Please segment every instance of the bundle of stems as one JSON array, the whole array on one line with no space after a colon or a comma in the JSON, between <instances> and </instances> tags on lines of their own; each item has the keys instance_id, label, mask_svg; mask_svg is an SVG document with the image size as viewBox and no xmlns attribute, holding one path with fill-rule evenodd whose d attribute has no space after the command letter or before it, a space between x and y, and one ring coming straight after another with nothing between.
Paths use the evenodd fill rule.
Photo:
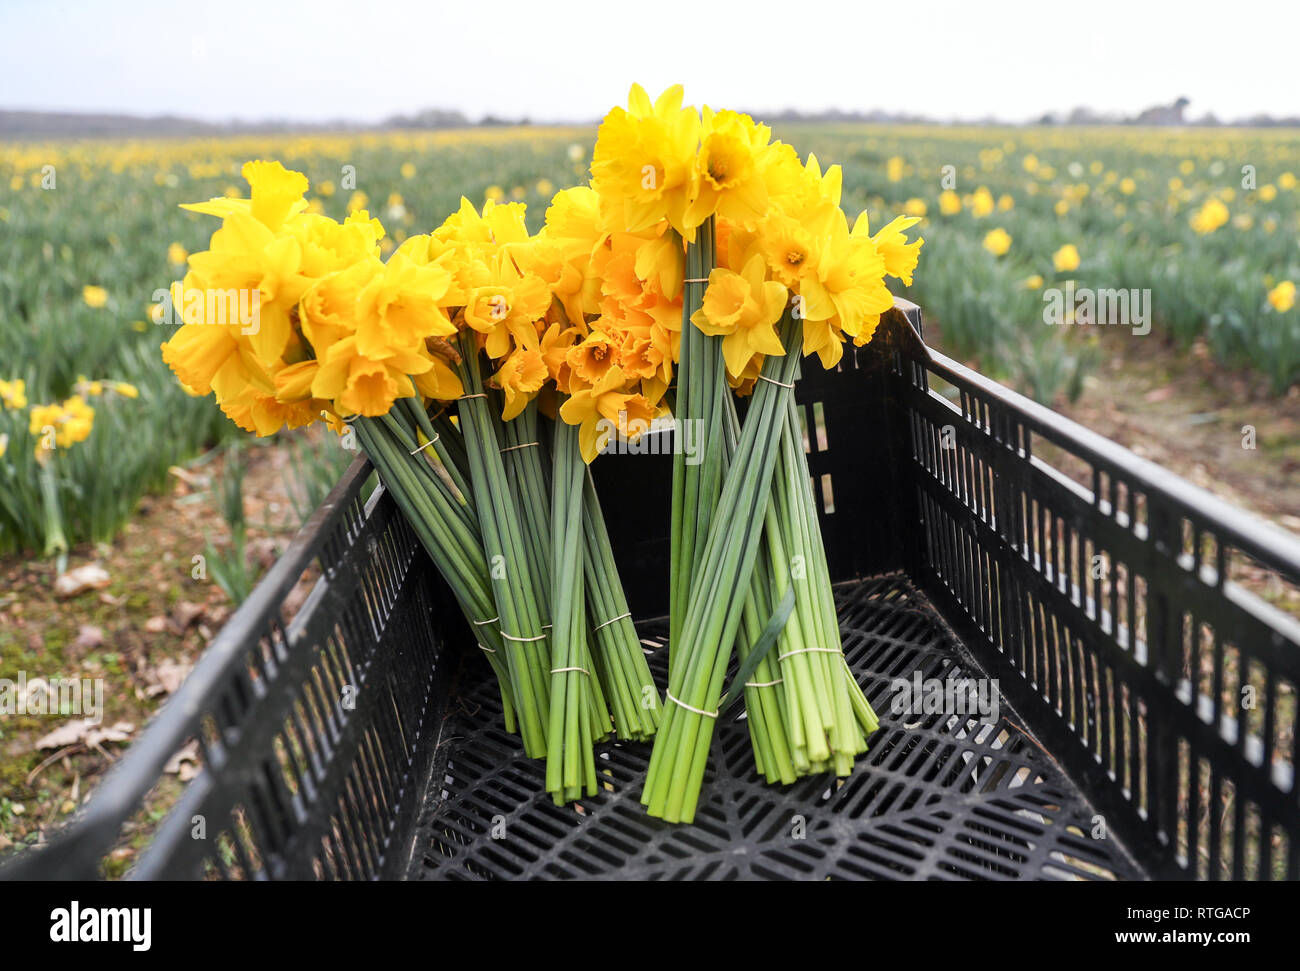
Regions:
<instances>
[{"instance_id":1,"label":"bundle of stems","mask_svg":"<svg viewBox=\"0 0 1300 971\"><path fill-rule=\"evenodd\" d=\"M679 449L675 456L672 530L671 629L668 706L654 751L642 799L651 814L676 822L693 819L733 642L740 667L756 770L770 782L787 784L802 776L828 770L847 776L878 722L845 660L802 439L802 429L792 391L797 375L802 324L789 310L780 325L785 356L765 359L743 426L727 386L720 339L703 334L690 320L703 301L687 284L675 411L678 421L700 421L705 457L700 466L687 466ZM686 281L706 279L713 263L713 231L707 223L686 253Z\"/></svg>"},{"instance_id":2,"label":"bundle of stems","mask_svg":"<svg viewBox=\"0 0 1300 971\"><path fill-rule=\"evenodd\" d=\"M654 735L660 720L660 698L636 630L614 559L610 540L590 469L583 471L582 539L584 554L585 588L594 657L618 738L628 740L646 740Z\"/></svg>"},{"instance_id":3,"label":"bundle of stems","mask_svg":"<svg viewBox=\"0 0 1300 971\"><path fill-rule=\"evenodd\" d=\"M540 426L537 398L530 401L520 414L508 422L498 419L501 412L498 395L492 393L493 408L492 413L499 432L500 448L507 476L520 511L535 598L544 616L550 616L550 585L547 580L551 567L551 511L548 469L549 454L540 438Z\"/></svg>"},{"instance_id":4,"label":"bundle of stems","mask_svg":"<svg viewBox=\"0 0 1300 971\"><path fill-rule=\"evenodd\" d=\"M787 310L780 323L780 340L787 353L766 358L745 418L735 454L722 481L722 489L688 596L678 638L670 658L668 703L656 740L641 800L651 814L672 821L691 822L695 812L732 645L739 629L747 596L736 597L735 590L749 590L777 458L776 444L789 414L788 402L798 361L802 323Z\"/></svg>"},{"instance_id":5,"label":"bundle of stems","mask_svg":"<svg viewBox=\"0 0 1300 971\"><path fill-rule=\"evenodd\" d=\"M700 462L688 462L685 448L673 448L673 489L670 528L670 645L679 644L695 573L721 491L721 480L725 467L724 435L729 396L720 339L703 334L690 318L700 308L709 274L716 264L714 220L711 216L698 230L697 239L686 246L681 338L674 405L676 436L684 436L686 423L697 422ZM685 653L670 649L670 672L675 672Z\"/></svg>"},{"instance_id":6,"label":"bundle of stems","mask_svg":"<svg viewBox=\"0 0 1300 971\"><path fill-rule=\"evenodd\" d=\"M524 535L521 513L506 476L494 415L499 415L485 391L475 333L466 330L457 339L459 356L458 371L465 392L457 407L466 452L471 500L477 514L495 610L474 623L479 630L495 622L501 638L525 753L531 757L544 757L548 751L547 741L550 683L550 641L545 626L548 622L538 601Z\"/></svg>"},{"instance_id":7,"label":"bundle of stems","mask_svg":"<svg viewBox=\"0 0 1300 971\"><path fill-rule=\"evenodd\" d=\"M773 595L783 593L787 583L796 587L795 610L781 632L776 654L779 681L785 698L786 730L790 753L799 776L832 769L838 777L850 774L856 756L867 749L866 737L878 728L876 717L851 672L844 657L824 547L814 505L797 407L791 398L779 448L779 462L774 482L766 539L772 564L789 564L788 570L772 569Z\"/></svg>"},{"instance_id":8,"label":"bundle of stems","mask_svg":"<svg viewBox=\"0 0 1300 971\"><path fill-rule=\"evenodd\" d=\"M492 590L477 521L467 503L429 463L411 458L423 450L415 441L418 436L392 413L380 417L355 419L354 427L364 448L398 506L450 588L497 677L502 698L506 728L513 733L517 728L515 695L504 659L503 642L495 623L483 624L481 619L492 616L495 609ZM438 431L429 437L424 431L427 447L435 450L442 441ZM416 405L414 410L423 416L423 409Z\"/></svg>"},{"instance_id":9,"label":"bundle of stems","mask_svg":"<svg viewBox=\"0 0 1300 971\"><path fill-rule=\"evenodd\" d=\"M744 683L744 700L756 769L770 784L789 784L800 776L788 741L788 709L776 654L766 651L755 663L751 675ZM763 541L760 545L747 600L743 609L741 627L736 646L739 664L745 666L764 629L764 618L772 617L785 592L772 580L780 560L774 560L771 544ZM729 400L728 418L725 443L728 457L734 453L739 436L740 424L733 400ZM764 514L764 536L768 537L778 530L776 500L770 496ZM789 434L788 420L782 435Z\"/></svg>"},{"instance_id":10,"label":"bundle of stems","mask_svg":"<svg viewBox=\"0 0 1300 971\"><path fill-rule=\"evenodd\" d=\"M558 804L595 794L597 784L592 744L609 733L610 718L588 648L585 603L583 521L585 465L579 451L579 428L560 421L555 428L552 509L552 533L555 541L552 580L552 601L554 608L554 650L552 654L549 741L545 786Z\"/></svg>"}]
</instances>

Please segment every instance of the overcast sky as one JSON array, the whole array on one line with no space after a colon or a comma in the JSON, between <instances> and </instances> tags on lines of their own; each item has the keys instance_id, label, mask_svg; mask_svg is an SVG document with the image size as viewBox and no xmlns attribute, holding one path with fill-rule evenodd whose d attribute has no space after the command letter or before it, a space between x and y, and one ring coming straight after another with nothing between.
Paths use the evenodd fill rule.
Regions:
<instances>
[{"instance_id":1,"label":"overcast sky","mask_svg":"<svg viewBox=\"0 0 1300 971\"><path fill-rule=\"evenodd\" d=\"M1300 114L1296 45L1300 30L1300 1L1178 4L1129 0L986 2L690 0L396 0L119 0L0 0L0 108L182 114L207 119L373 120L426 107L458 108L474 119L486 113L539 120L591 119L624 100L630 82L638 80L654 92L675 81L685 83L689 102L757 110L884 109L966 120L991 115L1017 122L1078 106L1128 113L1184 95L1191 99L1190 115Z\"/></svg>"}]
</instances>

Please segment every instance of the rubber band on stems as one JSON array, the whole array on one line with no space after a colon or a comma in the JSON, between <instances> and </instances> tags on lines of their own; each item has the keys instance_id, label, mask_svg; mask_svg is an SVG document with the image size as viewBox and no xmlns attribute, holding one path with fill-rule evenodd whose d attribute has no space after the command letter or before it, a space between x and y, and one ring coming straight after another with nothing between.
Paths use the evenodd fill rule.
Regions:
<instances>
[{"instance_id":1,"label":"rubber band on stems","mask_svg":"<svg viewBox=\"0 0 1300 971\"><path fill-rule=\"evenodd\" d=\"M436 433L435 434L434 438L413 450L408 453L412 455L417 454L437 442L440 438L440 434Z\"/></svg>"},{"instance_id":2,"label":"rubber band on stems","mask_svg":"<svg viewBox=\"0 0 1300 971\"><path fill-rule=\"evenodd\" d=\"M808 653L819 653L842 654L841 649L823 648L805 648L779 654L777 658L778 661L791 656Z\"/></svg>"},{"instance_id":3,"label":"rubber band on stems","mask_svg":"<svg viewBox=\"0 0 1300 971\"><path fill-rule=\"evenodd\" d=\"M776 686L784 682L784 678L779 678L773 681L763 682L746 682L744 687L751 688L760 688Z\"/></svg>"},{"instance_id":4,"label":"rubber band on stems","mask_svg":"<svg viewBox=\"0 0 1300 971\"><path fill-rule=\"evenodd\" d=\"M597 632L605 627L624 619L629 618L632 616L631 612L628 612L608 620L593 628L593 633Z\"/></svg>"},{"instance_id":5,"label":"rubber band on stems","mask_svg":"<svg viewBox=\"0 0 1300 971\"><path fill-rule=\"evenodd\" d=\"M526 637L522 638L509 635L504 632L499 630L498 632L504 639L519 643L528 643L540 641L546 639L547 635L543 634L533 637Z\"/></svg>"},{"instance_id":6,"label":"rubber band on stems","mask_svg":"<svg viewBox=\"0 0 1300 971\"><path fill-rule=\"evenodd\" d=\"M671 694L671 692L665 691L666 696L670 701L687 710L698 714L702 716L716 719L720 715L718 711L709 712L692 706L683 702Z\"/></svg>"},{"instance_id":7,"label":"rubber band on stems","mask_svg":"<svg viewBox=\"0 0 1300 971\"><path fill-rule=\"evenodd\" d=\"M486 398L488 394L484 393L475 393L477 394L461 395L457 400L467 400L477 398Z\"/></svg>"},{"instance_id":8,"label":"rubber band on stems","mask_svg":"<svg viewBox=\"0 0 1300 971\"><path fill-rule=\"evenodd\" d=\"M500 621L500 616L496 616L487 620L475 621L472 622L474 626L485 626Z\"/></svg>"},{"instance_id":9,"label":"rubber band on stems","mask_svg":"<svg viewBox=\"0 0 1300 971\"><path fill-rule=\"evenodd\" d=\"M796 386L792 383L787 384L776 380L772 378L761 375L759 375L758 380L764 381L786 389L792 389Z\"/></svg>"},{"instance_id":10,"label":"rubber band on stems","mask_svg":"<svg viewBox=\"0 0 1300 971\"><path fill-rule=\"evenodd\" d=\"M585 668L573 666L574 667L565 667L553 669L550 669L550 673L578 672L590 677L590 672Z\"/></svg>"},{"instance_id":11,"label":"rubber band on stems","mask_svg":"<svg viewBox=\"0 0 1300 971\"><path fill-rule=\"evenodd\" d=\"M539 442L534 441L499 449L499 453L503 453L515 450L529 447L538 446Z\"/></svg>"}]
</instances>

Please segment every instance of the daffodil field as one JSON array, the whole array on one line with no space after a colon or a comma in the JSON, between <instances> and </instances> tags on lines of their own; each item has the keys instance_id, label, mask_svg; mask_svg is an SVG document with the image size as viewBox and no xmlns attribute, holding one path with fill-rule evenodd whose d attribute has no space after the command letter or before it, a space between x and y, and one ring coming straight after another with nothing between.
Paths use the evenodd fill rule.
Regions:
<instances>
[{"instance_id":1,"label":"daffodil field","mask_svg":"<svg viewBox=\"0 0 1300 971\"><path fill-rule=\"evenodd\" d=\"M1099 360L1101 331L1123 332L1124 339L1170 341L1178 352L1201 339L1220 363L1253 371L1277 395L1300 380L1300 312L1294 307L1300 275L1300 136L1293 130L1126 128L846 128L811 129L792 136L800 147L838 159L845 167L845 204L874 212L885 206L925 217L928 270L910 294L941 327L943 348L1044 402L1080 392L1085 372ZM1079 289L1145 292L1149 320L1114 326L1050 326L1045 323L1044 288L1062 288L1070 280ZM1105 344L1107 354L1124 354L1122 339Z\"/></svg>"}]
</instances>

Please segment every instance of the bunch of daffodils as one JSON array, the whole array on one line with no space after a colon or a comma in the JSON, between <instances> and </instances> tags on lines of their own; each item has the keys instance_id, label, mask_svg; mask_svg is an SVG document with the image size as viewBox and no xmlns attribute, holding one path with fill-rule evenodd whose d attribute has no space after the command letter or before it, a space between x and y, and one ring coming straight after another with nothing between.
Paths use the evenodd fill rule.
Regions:
<instances>
[{"instance_id":1,"label":"bunch of daffodils","mask_svg":"<svg viewBox=\"0 0 1300 971\"><path fill-rule=\"evenodd\" d=\"M694 819L713 729L729 701L744 693L757 769L774 783L829 769L846 776L878 722L844 660L793 395L800 355L817 354L824 367L836 366L848 340L865 345L893 302L886 276L910 285L922 242L905 236L918 218L901 216L872 234L865 213L850 225L840 205L841 174L771 138L770 129L737 112L683 107L681 88L670 89L654 101L634 86L627 109L615 108L602 123L593 157L592 184L606 225L640 234L667 235L684 245L682 318L678 342L674 418L703 428L704 462L694 466L675 456L673 493L670 664L667 704L641 800L652 814L674 822ZM724 685L733 648L740 662L739 684ZM750 399L742 426L729 388Z\"/></svg>"},{"instance_id":2,"label":"bunch of daffodils","mask_svg":"<svg viewBox=\"0 0 1300 971\"><path fill-rule=\"evenodd\" d=\"M188 272L171 295L183 325L163 347L164 358L192 394L211 394L230 419L260 436L322 420L340 433L353 429L459 602L477 643L498 676L508 728L519 733L527 754L548 760L548 787L559 803L597 791L592 744L607 736L648 739L657 729L660 705L626 602L586 463L597 454L598 416L632 412L652 418L669 380L671 352L667 342L644 390L640 372L601 366L602 338L583 311L594 241L583 259L576 239L563 235L565 206L559 205L548 235L528 236L523 205L462 206L435 231L406 240L385 262L378 257L383 227L362 210L340 223L308 210L306 178L272 161L245 165L251 198L214 200L187 207L222 219L208 250L188 256Z\"/></svg>"},{"instance_id":3,"label":"bunch of daffodils","mask_svg":"<svg viewBox=\"0 0 1300 971\"><path fill-rule=\"evenodd\" d=\"M844 660L792 391L803 354L835 367L848 340L865 345L893 300L886 276L910 284L921 242L905 236L917 218L901 217L872 234L864 214L850 225L840 206L840 171L805 160L746 115L683 106L680 87L653 100L634 86L627 109L615 108L600 126L589 184L555 193L539 233L528 233L523 204L462 204L441 226L379 257L384 227L363 210L338 223L308 206L306 177L267 160L246 164L249 199L216 199L186 207L222 219L207 250L192 254L171 298L184 324L163 348L164 358L190 393L209 394L235 423L260 436L322 420L341 434L351 427L450 587L500 686L507 723L530 756L546 759L546 788L559 804L596 793L594 743L609 736L655 742L642 800L654 816L690 822L695 812L713 726L725 708L744 697L758 771L775 783L826 770L846 775L878 722ZM689 465L677 449L673 474L670 674L665 703L653 683L631 618L588 465L615 439L633 440L666 416L703 429L704 462ZM723 680L734 649L741 671L729 691ZM749 398L742 423L736 398Z\"/></svg>"}]
</instances>

